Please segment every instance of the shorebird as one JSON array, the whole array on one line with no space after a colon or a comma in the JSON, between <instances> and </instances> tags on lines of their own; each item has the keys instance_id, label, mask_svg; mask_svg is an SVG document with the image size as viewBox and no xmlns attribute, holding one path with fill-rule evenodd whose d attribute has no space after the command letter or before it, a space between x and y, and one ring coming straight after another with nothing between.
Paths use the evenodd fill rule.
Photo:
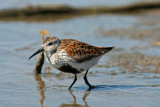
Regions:
<instances>
[{"instance_id":1,"label":"shorebird","mask_svg":"<svg viewBox=\"0 0 160 107\"><path fill-rule=\"evenodd\" d=\"M70 86L69 89L70 90L77 80L77 74L79 73L83 73L81 72L86 71L84 78L85 83L89 86L89 90L93 88L93 86L89 83L87 78L87 74L90 68L97 64L99 59L106 53L113 49L113 47L98 47L90 45L86 43L82 42L72 39L60 39L56 37L46 37L42 43L42 44L41 48L28 58L30 59L37 54L41 52L44 52L45 57L48 63L54 67L55 68L63 72L75 74L74 80Z\"/></svg>"}]
</instances>

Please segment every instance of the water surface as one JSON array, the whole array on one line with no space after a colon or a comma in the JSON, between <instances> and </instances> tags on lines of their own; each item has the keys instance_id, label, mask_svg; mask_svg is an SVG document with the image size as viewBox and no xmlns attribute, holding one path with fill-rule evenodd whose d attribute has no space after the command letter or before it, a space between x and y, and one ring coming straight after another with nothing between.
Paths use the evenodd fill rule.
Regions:
<instances>
[{"instance_id":1,"label":"water surface","mask_svg":"<svg viewBox=\"0 0 160 107\"><path fill-rule=\"evenodd\" d=\"M44 105L45 107L49 107L53 106L57 107L78 106L92 106L90 107L104 106L125 107L132 106L143 107L141 106L150 107L157 107L160 105L159 101L160 97L160 83L160 74L137 72L135 73L131 72L126 68L124 73L121 69L125 67L121 65L115 66L112 59L119 54L129 54L133 55L134 52L143 54L145 56L155 56L159 57L159 47L152 46L153 43L158 41L158 36L153 37L151 36L146 36L143 38L131 38L130 34L135 34L134 32L143 32L140 30L135 30L136 29L145 28L159 32L155 29L159 29L158 23L147 24L141 20L145 18L147 21L151 21L148 17L141 15L117 15L107 14L105 15L96 15L86 16L53 22L0 22L0 29L1 33L0 38L0 58L0 75L1 79L0 84L0 105L7 107L13 106L20 107L35 107ZM69 86L73 80L73 75L71 74L60 73L58 70L51 68L51 72L44 69L49 66L46 62L43 68L42 75L34 75L33 70L39 56L33 58L32 60L28 60L29 56L38 49L40 48L41 40L40 36L37 32L42 29L48 29L51 35L59 37L60 39L65 38L73 38L97 46L114 46L115 50L112 51L104 56L100 61L98 65L90 69L90 72L88 76L89 82L97 87L89 92L85 90L89 89L88 88L83 79L83 75L79 75L78 80L71 91L67 91ZM108 31L117 31L120 29L123 31L127 31L134 30L130 32L108 33ZM152 25L152 29L148 28ZM151 51L153 48L154 54ZM153 31L152 35L155 35ZM138 66L142 67L144 66L140 65Z\"/></svg>"}]
</instances>

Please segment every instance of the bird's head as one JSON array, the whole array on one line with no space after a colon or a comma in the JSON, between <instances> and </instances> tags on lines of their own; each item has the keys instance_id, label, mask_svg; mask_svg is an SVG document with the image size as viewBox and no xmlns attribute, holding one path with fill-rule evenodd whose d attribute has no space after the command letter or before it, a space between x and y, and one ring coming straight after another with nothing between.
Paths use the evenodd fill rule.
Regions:
<instances>
[{"instance_id":1,"label":"bird's head","mask_svg":"<svg viewBox=\"0 0 160 107\"><path fill-rule=\"evenodd\" d=\"M56 52L57 48L60 46L60 42L61 42L59 38L55 37L49 37L45 38L43 42L42 41L42 45L41 48L28 58L30 59L34 56L41 52L50 53L52 54Z\"/></svg>"}]
</instances>

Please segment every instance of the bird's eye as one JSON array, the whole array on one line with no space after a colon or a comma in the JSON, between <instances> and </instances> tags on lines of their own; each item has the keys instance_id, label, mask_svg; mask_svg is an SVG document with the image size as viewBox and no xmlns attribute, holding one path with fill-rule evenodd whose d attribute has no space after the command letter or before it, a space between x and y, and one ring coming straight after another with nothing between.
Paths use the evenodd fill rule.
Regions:
<instances>
[{"instance_id":1,"label":"bird's eye","mask_svg":"<svg viewBox=\"0 0 160 107\"><path fill-rule=\"evenodd\" d=\"M51 42L47 44L49 45L48 46L52 45L52 42Z\"/></svg>"}]
</instances>

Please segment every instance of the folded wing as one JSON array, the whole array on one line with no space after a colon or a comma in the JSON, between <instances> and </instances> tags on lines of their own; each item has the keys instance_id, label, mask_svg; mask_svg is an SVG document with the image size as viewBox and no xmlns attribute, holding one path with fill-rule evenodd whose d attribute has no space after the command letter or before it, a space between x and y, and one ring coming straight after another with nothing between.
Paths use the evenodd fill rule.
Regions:
<instances>
[{"instance_id":1,"label":"folded wing","mask_svg":"<svg viewBox=\"0 0 160 107\"><path fill-rule=\"evenodd\" d=\"M67 49L66 50L69 56L74 60L79 63L83 62L87 60L91 60L91 59L102 55L113 49L113 47L97 47L87 44L86 43L71 39L63 39L62 42L64 43L61 43L65 46L61 46Z\"/></svg>"}]
</instances>

